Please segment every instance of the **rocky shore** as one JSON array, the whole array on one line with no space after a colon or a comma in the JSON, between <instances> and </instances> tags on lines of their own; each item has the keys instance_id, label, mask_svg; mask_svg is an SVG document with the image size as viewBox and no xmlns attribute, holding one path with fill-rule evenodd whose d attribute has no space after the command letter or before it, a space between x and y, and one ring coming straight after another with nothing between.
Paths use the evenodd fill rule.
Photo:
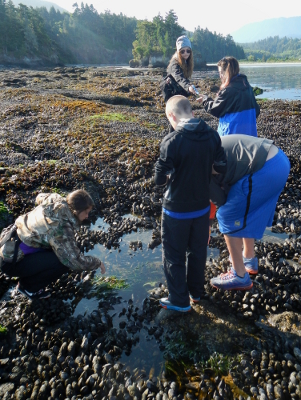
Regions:
<instances>
[{"instance_id":1,"label":"rocky shore","mask_svg":"<svg viewBox=\"0 0 301 400\"><path fill-rule=\"evenodd\" d=\"M159 283L140 304L122 298L122 291L108 290L96 293L92 274L66 274L50 288L53 294L50 300L31 302L13 290L16 282L0 273L0 399L239 399L248 398L269 399L301 399L301 182L300 165L301 101L260 101L261 113L258 119L258 135L270 138L285 151L291 161L291 173L278 202L272 231L283 235L275 242L264 239L255 244L260 267L251 292L221 292L210 287L209 279L229 267L226 245L215 223L209 247L220 249L219 257L208 260L206 272L206 297L186 316L160 309L158 299L168 293L163 281ZM159 144L168 131L163 102L158 85L162 70L133 70L113 68L93 68L65 67L44 70L0 69L0 230L12 222L16 216L30 210L38 193L51 191L63 194L77 188L85 188L92 196L97 206L90 220L103 217L109 229L93 231L83 226L77 236L78 246L85 252L100 244L116 252L123 234L143 229L153 230L149 247L154 248L160 244L160 221L162 190L155 187L152 180L153 168L159 152ZM143 335L152 341L152 349L164 355L165 365L159 375L136 368L132 369L120 360L123 354L130 355ZM215 72L195 73L194 83L202 93L214 95L218 88ZM98 306L83 315L74 316L74 298L97 298ZM193 102L194 113L216 129L218 120L206 113L198 103ZM124 216L130 213L136 214L135 220ZM142 248L136 241L132 248Z\"/></svg>"}]
</instances>

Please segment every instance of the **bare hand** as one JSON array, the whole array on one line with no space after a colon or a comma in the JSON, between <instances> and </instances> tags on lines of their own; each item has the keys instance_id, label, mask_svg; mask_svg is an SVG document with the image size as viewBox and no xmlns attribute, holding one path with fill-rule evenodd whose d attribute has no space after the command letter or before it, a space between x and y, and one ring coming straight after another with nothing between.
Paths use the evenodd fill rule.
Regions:
<instances>
[{"instance_id":1,"label":"bare hand","mask_svg":"<svg viewBox=\"0 0 301 400\"><path fill-rule=\"evenodd\" d=\"M201 96L195 99L195 100L199 102L203 102L203 100L204 96L202 94Z\"/></svg>"},{"instance_id":2,"label":"bare hand","mask_svg":"<svg viewBox=\"0 0 301 400\"><path fill-rule=\"evenodd\" d=\"M195 87L196 86L192 85L190 86L189 87L189 92L190 92L196 96L200 94L199 93Z\"/></svg>"},{"instance_id":3,"label":"bare hand","mask_svg":"<svg viewBox=\"0 0 301 400\"><path fill-rule=\"evenodd\" d=\"M106 270L105 266L103 262L101 262L100 269L101 269L101 273L103 274L107 271Z\"/></svg>"}]
</instances>

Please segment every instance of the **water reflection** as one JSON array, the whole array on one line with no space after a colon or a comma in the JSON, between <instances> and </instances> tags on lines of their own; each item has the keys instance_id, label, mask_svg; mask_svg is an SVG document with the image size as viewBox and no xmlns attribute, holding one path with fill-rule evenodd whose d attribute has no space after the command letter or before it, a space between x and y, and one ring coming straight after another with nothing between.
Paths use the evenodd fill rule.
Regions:
<instances>
[{"instance_id":1,"label":"water reflection","mask_svg":"<svg viewBox=\"0 0 301 400\"><path fill-rule=\"evenodd\" d=\"M122 290L123 295L127 298L132 297L133 301L138 303L142 301L152 287L156 287L161 282L165 282L165 279L162 267L162 246L160 245L153 249L148 249L148 244L151 240L152 230L139 228L136 232L132 232L119 239L120 248L108 250L105 246L99 245L95 245L94 249L89 251L89 254L99 257L106 265L108 275L113 275L126 280L130 287ZM101 217L95 223L91 225L91 230L108 229ZM130 243L134 241L141 241L142 245L142 250L138 249L135 251L130 248ZM208 248L208 258L216 258L220 251L216 249ZM123 218L135 218L130 213ZM136 290L133 290L134 286Z\"/></svg>"},{"instance_id":2,"label":"water reflection","mask_svg":"<svg viewBox=\"0 0 301 400\"><path fill-rule=\"evenodd\" d=\"M250 84L254 87L256 86L264 90L263 94L255 97L259 99L262 98L288 100L301 100L301 63L266 63L246 64L240 63L240 71L247 76ZM219 78L218 71L211 71L204 74L200 72L195 72L194 75L195 79L202 79L209 74L214 78Z\"/></svg>"},{"instance_id":3,"label":"water reflection","mask_svg":"<svg viewBox=\"0 0 301 400\"><path fill-rule=\"evenodd\" d=\"M301 100L301 64L297 63L288 64L259 64L247 65L241 64L240 67L241 72L247 75L249 81L252 86L257 86L264 89L264 93L255 97L260 98L276 99Z\"/></svg>"},{"instance_id":4,"label":"water reflection","mask_svg":"<svg viewBox=\"0 0 301 400\"><path fill-rule=\"evenodd\" d=\"M164 273L162 267L162 245L150 250L147 245L151 240L152 230L148 230L139 228L137 232L126 234L120 239L120 247L117 249L108 249L99 244L95 245L94 249L89 251L89 254L99 257L106 265L107 270L106 275L113 276L126 280L130 287L115 292L123 298L120 304L115 304L110 314L113 318L113 325L118 331L120 322L128 320L126 315L121 312L123 308L127 308L129 299L133 300L134 307L142 308L142 301L153 287L157 287L160 282L165 283ZM120 361L133 371L136 368L147 377L154 376L158 376L163 370L165 361L162 353L156 340L153 336L149 337L148 330L156 321L150 321L148 326L143 326L140 332L135 334L138 338L138 342L132 349L130 354L122 353ZM84 314L98 308L98 300L94 298L88 299L84 298L79 302L74 311L74 315ZM276 234L272 232L270 228L266 228L264 235L263 240L270 242L282 242L290 235L284 234ZM94 230L101 229L108 229L109 225L104 222L102 218L98 218L95 223L91 225L90 229ZM207 260L218 258L219 250L212 248L208 248ZM135 251L130 248L130 242L138 240L142 242L142 248ZM129 214L123 218L137 218Z\"/></svg>"},{"instance_id":5,"label":"water reflection","mask_svg":"<svg viewBox=\"0 0 301 400\"><path fill-rule=\"evenodd\" d=\"M135 307L142 308L142 301L153 287L157 287L159 283L165 283L164 273L162 267L162 247L161 245L153 249L148 249L148 244L151 240L152 234L152 230L148 230L139 228L137 232L126 234L120 239L120 247L117 249L108 249L100 244L95 245L94 249L89 251L89 255L93 255L98 257L105 263L108 276L116 276L127 281L130 287L117 291L118 295L122 296L122 303L114 305L114 310L110 310L110 315L113 316L113 326L119 330L119 323L127 319L126 315L119 315L124 307L126 308L128 300L132 299ZM139 341L132 349L130 354L123 353L119 361L125 364L131 369L137 368L148 377L153 376L158 376L162 371L164 367L164 360L163 353L159 348L157 341L153 336L149 337L147 328L142 328L139 334ZM73 315L84 314L88 311L89 313L98 307L98 300L94 298L90 299L83 298L76 307ZM107 230L109 225L104 222L102 218L98 218L95 223L91 225L90 229L95 230ZM142 242L142 250L138 249L135 251L130 248L130 242L138 240ZM208 248L208 258L216 258L219 253L218 249ZM122 217L126 218L137 218L129 214ZM150 328L156 321L150 321L149 326Z\"/></svg>"},{"instance_id":6,"label":"water reflection","mask_svg":"<svg viewBox=\"0 0 301 400\"><path fill-rule=\"evenodd\" d=\"M135 232L123 235L119 240L120 248L108 250L105 246L99 244L95 245L94 249L89 251L89 255L93 255L101 259L106 265L107 275L111 276L115 276L126 281L129 285L127 289L122 289L122 297L126 300L131 298L136 306L140 307L143 300L151 289L158 286L159 283L165 283L164 273L162 267L162 244L153 249L148 249L148 244L151 240L152 230L140 228ZM267 228L261 241L274 242L282 242L291 235L284 233L280 234L271 232L271 228ZM109 225L104 222L102 218L98 218L94 224L91 224L90 229L94 230L103 229L108 229ZM207 259L216 259L220 253L218 249L208 247L207 254ZM133 241L141 241L142 245L142 249L132 250L129 245ZM137 218L130 214L126 214L123 218Z\"/></svg>"}]
</instances>

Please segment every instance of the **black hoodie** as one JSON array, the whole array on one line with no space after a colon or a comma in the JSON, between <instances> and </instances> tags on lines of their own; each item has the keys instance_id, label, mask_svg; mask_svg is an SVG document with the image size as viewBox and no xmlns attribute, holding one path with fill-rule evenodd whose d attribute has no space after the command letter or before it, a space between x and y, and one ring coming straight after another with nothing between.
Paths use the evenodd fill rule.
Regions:
<instances>
[{"instance_id":1,"label":"black hoodie","mask_svg":"<svg viewBox=\"0 0 301 400\"><path fill-rule=\"evenodd\" d=\"M209 206L209 187L213 165L217 173L226 173L226 156L221 145L221 139L217 132L208 126L203 120L192 118L187 120L182 119L179 123L175 131L167 135L163 140L160 147L160 157L155 165L155 175L154 180L157 185L162 185L166 183L167 176L170 175L164 196L163 203L163 207L171 211L178 212L189 212L201 210Z\"/></svg>"}]
</instances>

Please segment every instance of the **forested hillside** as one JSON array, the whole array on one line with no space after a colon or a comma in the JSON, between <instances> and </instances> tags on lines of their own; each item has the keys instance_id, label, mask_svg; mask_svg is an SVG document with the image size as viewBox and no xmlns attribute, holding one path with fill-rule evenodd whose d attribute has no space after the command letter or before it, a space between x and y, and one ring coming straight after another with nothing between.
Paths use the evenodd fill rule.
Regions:
<instances>
[{"instance_id":1,"label":"forested hillside","mask_svg":"<svg viewBox=\"0 0 301 400\"><path fill-rule=\"evenodd\" d=\"M207 29L201 29L199 26L193 33L187 32L178 24L178 18L172 9L163 19L160 15L155 17L152 22L146 21L138 21L137 26L137 39L133 44L133 54L135 59L147 61L150 56L158 56L162 55L165 61L169 59L175 51L175 42L177 38L184 33L188 35L192 43L195 64L200 66L207 62L216 62L224 56L231 55L239 59L245 58L244 52L241 46L237 46L230 35L226 37L211 32Z\"/></svg>"},{"instance_id":2,"label":"forested hillside","mask_svg":"<svg viewBox=\"0 0 301 400\"><path fill-rule=\"evenodd\" d=\"M258 41L253 43L247 43L242 45L246 54L247 59L250 61L257 61L294 60L301 60L301 39L294 39L286 37L281 38L278 36L274 37L269 37L263 40Z\"/></svg>"},{"instance_id":3,"label":"forested hillside","mask_svg":"<svg viewBox=\"0 0 301 400\"><path fill-rule=\"evenodd\" d=\"M15 6L12 1L0 0L0 64L11 65L36 65L87 64L125 64L134 58L136 65L148 65L152 56L160 56L165 63L175 51L175 42L177 37L185 33L189 36L192 41L196 64L202 65L206 62L215 62L226 55L232 55L240 59L245 58L243 48L235 44L231 36L224 37L198 27L194 32L187 32L177 22L178 18L172 10L163 17L159 15L151 22L146 20L140 21L135 18L129 18L121 13L117 15L110 12L100 13L91 5L75 3L73 13L61 12L52 7L49 11L44 7L38 8L28 7L24 5Z\"/></svg>"},{"instance_id":4,"label":"forested hillside","mask_svg":"<svg viewBox=\"0 0 301 400\"><path fill-rule=\"evenodd\" d=\"M196 51L202 55L207 62L217 62L222 58L226 56L233 56L240 60L245 58L245 54L242 46L236 44L230 34L225 37L223 35L210 32L208 29L202 29L201 30L199 26L194 32L193 36L193 40L194 52Z\"/></svg>"},{"instance_id":5,"label":"forested hillside","mask_svg":"<svg viewBox=\"0 0 301 400\"><path fill-rule=\"evenodd\" d=\"M109 13L99 14L92 6L83 5L79 8L76 3L73 14L57 11L52 7L49 12L46 8L34 8L21 5L15 7L11 1L6 4L5 0L0 0L0 63L6 62L12 64L14 60L39 59L46 64L79 63L126 63L131 57L132 43L135 39L136 19L127 17L122 14L117 15Z\"/></svg>"}]
</instances>

